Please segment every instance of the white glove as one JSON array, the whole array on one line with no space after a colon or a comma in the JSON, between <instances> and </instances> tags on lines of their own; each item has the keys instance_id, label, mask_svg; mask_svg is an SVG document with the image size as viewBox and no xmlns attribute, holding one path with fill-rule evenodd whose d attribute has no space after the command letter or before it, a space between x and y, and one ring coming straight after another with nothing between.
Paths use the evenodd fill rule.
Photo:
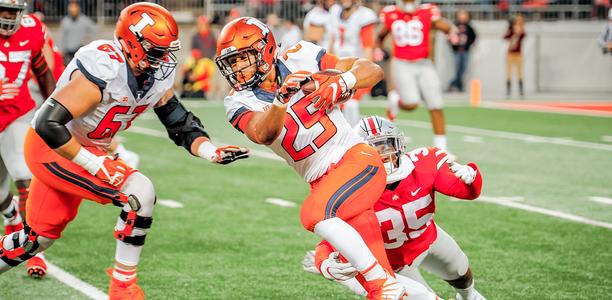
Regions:
<instances>
[{"instance_id":1,"label":"white glove","mask_svg":"<svg viewBox=\"0 0 612 300\"><path fill-rule=\"evenodd\" d=\"M307 251L302 262L304 271L312 273L318 274L320 273L318 269L316 268L315 263L315 251L313 250L309 250L311 251Z\"/></svg>"},{"instance_id":2,"label":"white glove","mask_svg":"<svg viewBox=\"0 0 612 300\"><path fill-rule=\"evenodd\" d=\"M358 273L357 269L349 263L342 263L338 258L340 253L336 252L332 252L327 259L324 260L321 265L321 273L325 278L333 280L344 281L355 277Z\"/></svg>"},{"instance_id":3,"label":"white glove","mask_svg":"<svg viewBox=\"0 0 612 300\"><path fill-rule=\"evenodd\" d=\"M475 170L471 167L467 165L462 165L458 163L453 162L450 166L451 170L452 170L456 177L460 178L464 183L469 185L469 184L473 183L476 177L476 170Z\"/></svg>"}]
</instances>

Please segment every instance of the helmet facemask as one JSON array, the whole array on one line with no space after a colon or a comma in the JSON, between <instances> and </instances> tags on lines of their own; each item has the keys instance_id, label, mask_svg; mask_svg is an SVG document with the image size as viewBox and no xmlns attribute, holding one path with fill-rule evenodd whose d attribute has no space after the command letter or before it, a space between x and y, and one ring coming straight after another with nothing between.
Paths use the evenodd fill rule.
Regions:
<instances>
[{"instance_id":1,"label":"helmet facemask","mask_svg":"<svg viewBox=\"0 0 612 300\"><path fill-rule=\"evenodd\" d=\"M252 89L260 84L267 76L272 68L263 61L263 52L267 43L262 40L260 40L254 44L256 45L237 50L231 48L225 49L226 53L222 54L216 58L216 63L221 73L234 89L238 91L248 89Z\"/></svg>"},{"instance_id":2,"label":"helmet facemask","mask_svg":"<svg viewBox=\"0 0 612 300\"><path fill-rule=\"evenodd\" d=\"M0 35L5 36L10 36L14 34L18 30L20 26L23 13L26 7L25 1L15 1L18 3L5 3L5 1L0 1L0 15L14 15L15 18L0 17Z\"/></svg>"},{"instance_id":3,"label":"helmet facemask","mask_svg":"<svg viewBox=\"0 0 612 300\"><path fill-rule=\"evenodd\" d=\"M369 136L366 140L370 145L376 149L380 156L383 161L386 173L389 175L395 172L399 168L400 162L400 158L405 148L405 142L403 134L399 133L400 134L382 134L373 136Z\"/></svg>"},{"instance_id":4,"label":"helmet facemask","mask_svg":"<svg viewBox=\"0 0 612 300\"><path fill-rule=\"evenodd\" d=\"M156 80L163 80L172 74L177 64L177 59L175 54L181 47L179 40L173 41L169 47L164 47L156 46L144 39L141 44L145 52L145 58L139 62L138 67L143 71L148 74Z\"/></svg>"}]
</instances>

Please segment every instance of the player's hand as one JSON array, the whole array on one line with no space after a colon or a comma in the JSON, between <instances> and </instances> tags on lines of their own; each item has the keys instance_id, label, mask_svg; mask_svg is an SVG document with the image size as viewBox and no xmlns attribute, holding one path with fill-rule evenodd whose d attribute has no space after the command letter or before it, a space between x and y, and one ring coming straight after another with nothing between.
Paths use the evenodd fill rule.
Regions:
<instances>
[{"instance_id":1,"label":"player's hand","mask_svg":"<svg viewBox=\"0 0 612 300\"><path fill-rule=\"evenodd\" d=\"M20 88L19 86L13 83L9 83L4 80L0 82L0 101L13 99L19 94Z\"/></svg>"},{"instance_id":2,"label":"player's hand","mask_svg":"<svg viewBox=\"0 0 612 300\"><path fill-rule=\"evenodd\" d=\"M338 103L341 95L351 89L355 85L356 79L354 75L350 71L339 75L314 74L310 77L315 81L316 90L307 96L314 104L315 108L322 110L330 110Z\"/></svg>"},{"instance_id":3,"label":"player's hand","mask_svg":"<svg viewBox=\"0 0 612 300\"><path fill-rule=\"evenodd\" d=\"M385 53L383 49L376 47L378 48L374 48L373 53L373 59L375 62L379 62L383 61L385 57Z\"/></svg>"},{"instance_id":4,"label":"player's hand","mask_svg":"<svg viewBox=\"0 0 612 300\"><path fill-rule=\"evenodd\" d=\"M344 281L355 277L358 273L357 269L349 263L343 263L339 261L339 252L332 252L327 259L324 260L321 265L321 272L324 277L328 279L335 280Z\"/></svg>"},{"instance_id":5,"label":"player's hand","mask_svg":"<svg viewBox=\"0 0 612 300\"><path fill-rule=\"evenodd\" d=\"M104 182L116 187L120 187L131 172L134 170L126 164L123 160L119 159L117 155L113 156L107 155L99 156L82 147L77 154L72 160L73 162L87 170L90 174L95 176Z\"/></svg>"},{"instance_id":6,"label":"player's hand","mask_svg":"<svg viewBox=\"0 0 612 300\"><path fill-rule=\"evenodd\" d=\"M217 147L209 141L205 141L199 145L197 155L213 163L224 164L222 165L228 164L236 160L248 158L250 150L248 148L230 145L227 146Z\"/></svg>"},{"instance_id":7,"label":"player's hand","mask_svg":"<svg viewBox=\"0 0 612 300\"><path fill-rule=\"evenodd\" d=\"M216 153L218 158L213 162L224 165L240 159L244 159L249 157L250 150L248 148L230 145L229 146L225 146L217 148Z\"/></svg>"},{"instance_id":8,"label":"player's hand","mask_svg":"<svg viewBox=\"0 0 612 300\"><path fill-rule=\"evenodd\" d=\"M311 251L307 251L304 257L302 264L304 271L316 274L320 274L319 270L316 268L315 261L315 251L313 250L309 250Z\"/></svg>"},{"instance_id":9,"label":"player's hand","mask_svg":"<svg viewBox=\"0 0 612 300\"><path fill-rule=\"evenodd\" d=\"M476 177L476 172L473 168L468 165L462 165L458 163L454 162L450 164L450 168L453 172L457 178L461 179L464 183L469 185L469 184L473 183Z\"/></svg>"},{"instance_id":10,"label":"player's hand","mask_svg":"<svg viewBox=\"0 0 612 300\"><path fill-rule=\"evenodd\" d=\"M307 82L312 74L311 72L303 70L293 73L288 75L285 79L280 89L279 90L278 95L275 101L279 101L279 104L284 104L288 102L294 94L295 94L299 91L303 83Z\"/></svg>"}]
</instances>

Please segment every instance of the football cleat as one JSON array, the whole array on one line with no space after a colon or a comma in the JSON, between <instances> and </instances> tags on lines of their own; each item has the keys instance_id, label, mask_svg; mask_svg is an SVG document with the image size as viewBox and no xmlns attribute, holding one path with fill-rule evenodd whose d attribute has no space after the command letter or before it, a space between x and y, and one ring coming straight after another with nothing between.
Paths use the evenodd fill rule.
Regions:
<instances>
[{"instance_id":1,"label":"football cleat","mask_svg":"<svg viewBox=\"0 0 612 300\"><path fill-rule=\"evenodd\" d=\"M408 296L403 285L398 282L396 278L392 276L386 271L386 279L380 279L367 282L369 289L368 293L367 298L371 300L403 300L407 296Z\"/></svg>"},{"instance_id":2,"label":"football cleat","mask_svg":"<svg viewBox=\"0 0 612 300\"><path fill-rule=\"evenodd\" d=\"M111 278L109 289L109 300L144 300L145 298L144 293L137 283L137 278L135 278L125 282L118 280L112 277L112 267L107 270Z\"/></svg>"},{"instance_id":3,"label":"football cleat","mask_svg":"<svg viewBox=\"0 0 612 300\"><path fill-rule=\"evenodd\" d=\"M45 261L45 258L43 253L38 253L33 257L26 262L26 269L29 276L34 279L41 279L46 275L47 271L47 265Z\"/></svg>"}]
</instances>

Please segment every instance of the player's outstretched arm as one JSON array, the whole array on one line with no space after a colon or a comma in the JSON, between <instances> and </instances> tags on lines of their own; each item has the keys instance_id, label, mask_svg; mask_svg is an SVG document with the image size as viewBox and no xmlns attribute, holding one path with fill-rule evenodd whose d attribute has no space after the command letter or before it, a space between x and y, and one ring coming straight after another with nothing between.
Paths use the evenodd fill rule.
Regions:
<instances>
[{"instance_id":1,"label":"player's outstretched arm","mask_svg":"<svg viewBox=\"0 0 612 300\"><path fill-rule=\"evenodd\" d=\"M40 90L42 97L46 99L51 96L56 87L56 83L52 71L52 67L48 63L45 55L41 52L32 59L33 63L31 68L35 77L36 77ZM46 43L44 47L48 47Z\"/></svg>"},{"instance_id":2,"label":"player's outstretched arm","mask_svg":"<svg viewBox=\"0 0 612 300\"><path fill-rule=\"evenodd\" d=\"M482 189L482 178L481 173L476 164L472 163L464 165L454 162L450 163L443 163L438 170L434 183L434 188L439 192L443 194L461 199L469 200L473 200L479 197Z\"/></svg>"},{"instance_id":3,"label":"player's outstretched arm","mask_svg":"<svg viewBox=\"0 0 612 300\"><path fill-rule=\"evenodd\" d=\"M185 108L180 102L172 90L167 91L154 110L159 119L166 128L169 136L177 146L182 146L194 155L208 160L214 163L227 164L239 159L243 159L249 157L249 149L243 147L231 146L218 147L212 144L209 136L199 118Z\"/></svg>"}]
</instances>

